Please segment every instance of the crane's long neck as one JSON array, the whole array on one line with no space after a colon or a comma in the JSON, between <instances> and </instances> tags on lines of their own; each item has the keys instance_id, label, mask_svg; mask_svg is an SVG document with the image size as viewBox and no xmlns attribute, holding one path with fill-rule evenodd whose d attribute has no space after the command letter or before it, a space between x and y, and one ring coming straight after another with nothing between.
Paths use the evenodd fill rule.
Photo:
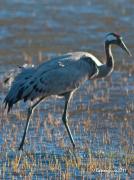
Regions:
<instances>
[{"instance_id":1,"label":"crane's long neck","mask_svg":"<svg viewBox=\"0 0 134 180\"><path fill-rule=\"evenodd\" d=\"M105 41L105 45L106 59L106 66L109 70L110 72L109 73L113 70L114 66L114 61L111 50L111 43L107 41Z\"/></svg>"},{"instance_id":2,"label":"crane's long neck","mask_svg":"<svg viewBox=\"0 0 134 180\"><path fill-rule=\"evenodd\" d=\"M111 43L109 41L105 41L105 47L106 59L106 63L99 67L99 71L98 78L106 77L107 76L111 74L113 70L114 66L114 61L111 50Z\"/></svg>"}]
</instances>

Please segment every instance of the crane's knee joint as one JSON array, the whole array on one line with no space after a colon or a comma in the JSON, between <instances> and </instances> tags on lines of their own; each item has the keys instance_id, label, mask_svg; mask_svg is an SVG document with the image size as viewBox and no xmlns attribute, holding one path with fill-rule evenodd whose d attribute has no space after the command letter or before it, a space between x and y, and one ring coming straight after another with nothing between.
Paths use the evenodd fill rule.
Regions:
<instances>
[{"instance_id":1,"label":"crane's knee joint","mask_svg":"<svg viewBox=\"0 0 134 180\"><path fill-rule=\"evenodd\" d=\"M66 124L66 120L63 116L62 119L62 120L64 124Z\"/></svg>"},{"instance_id":2,"label":"crane's knee joint","mask_svg":"<svg viewBox=\"0 0 134 180\"><path fill-rule=\"evenodd\" d=\"M68 122L68 119L66 114L63 114L62 119L62 120L64 123L65 124L69 123Z\"/></svg>"},{"instance_id":3,"label":"crane's knee joint","mask_svg":"<svg viewBox=\"0 0 134 180\"><path fill-rule=\"evenodd\" d=\"M67 122L67 118L63 116L62 119L63 122L66 126Z\"/></svg>"}]
</instances>

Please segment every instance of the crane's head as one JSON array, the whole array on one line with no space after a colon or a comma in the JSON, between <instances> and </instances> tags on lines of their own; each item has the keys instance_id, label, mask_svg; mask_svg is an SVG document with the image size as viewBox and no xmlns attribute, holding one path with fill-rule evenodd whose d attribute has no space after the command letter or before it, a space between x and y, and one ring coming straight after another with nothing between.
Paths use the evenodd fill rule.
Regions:
<instances>
[{"instance_id":1,"label":"crane's head","mask_svg":"<svg viewBox=\"0 0 134 180\"><path fill-rule=\"evenodd\" d=\"M106 42L108 42L110 44L115 44L122 48L125 52L128 52L126 53L130 56L132 56L130 52L127 47L123 41L123 39L119 34L115 33L110 33L106 35Z\"/></svg>"}]
</instances>

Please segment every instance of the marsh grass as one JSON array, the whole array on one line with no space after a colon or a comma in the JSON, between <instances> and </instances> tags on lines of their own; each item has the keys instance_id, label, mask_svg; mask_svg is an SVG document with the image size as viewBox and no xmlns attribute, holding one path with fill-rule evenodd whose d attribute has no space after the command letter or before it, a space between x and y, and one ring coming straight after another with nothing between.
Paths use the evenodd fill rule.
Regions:
<instances>
[{"instance_id":1,"label":"marsh grass","mask_svg":"<svg viewBox=\"0 0 134 180\"><path fill-rule=\"evenodd\" d=\"M47 178L53 177L58 177L62 179L68 179L72 178L76 179L81 177L90 177L94 176L102 177L106 176L110 178L114 177L115 173L114 170L116 169L115 167L114 160L119 159L118 176L123 177L122 175L123 173L125 177L127 177L133 173L132 166L134 162L134 156L130 155L132 156L126 154L121 157L120 154L113 154L112 152L109 154L102 154L98 152L95 157L93 153L87 154L87 156L83 158L78 155L78 162L77 166L72 156L65 152L63 156L56 154L51 154L53 153L48 154L44 153L24 152L19 167L17 166L18 164L19 155L14 151L14 152L5 153L1 153L0 155L2 158L3 162L1 165L1 178L6 178L4 177L10 178L21 177L27 179L27 178L32 179L37 179L42 177ZM99 173L100 170L107 170L110 172L108 173Z\"/></svg>"},{"instance_id":2,"label":"marsh grass","mask_svg":"<svg viewBox=\"0 0 134 180\"><path fill-rule=\"evenodd\" d=\"M126 78L126 74L124 73L115 72L115 76L110 77L106 80L95 80L82 86L79 91L76 92L70 104L68 113L69 119L69 124L76 143L76 149L75 154L77 158L77 162L67 133L61 119L64 101L53 97L46 99L35 111L32 118L25 142L24 150L20 156L20 152L17 149L21 140L25 125L25 120L27 115L26 111L27 105L25 108L23 103L15 105L11 113L7 115L3 108L2 102L0 108L0 146L0 179L14 179L18 178L27 180L44 178L49 179L65 179L65 180L82 178L80 179L99 179L104 178L108 179L116 177L118 179L134 177L134 151L133 147L134 141L133 116L134 109L133 88L127 88L134 85L131 80L132 76ZM7 90L1 80L1 97L5 96ZM31 61L28 55L24 54L25 59ZM42 56L39 52L39 59L42 60ZM116 82L115 79L117 76L120 81Z\"/></svg>"},{"instance_id":3,"label":"marsh grass","mask_svg":"<svg viewBox=\"0 0 134 180\"><path fill-rule=\"evenodd\" d=\"M133 92L122 88L127 80L123 80L115 86L115 83L111 77L107 81L94 81L82 87L74 96L69 108L69 124L77 146L76 148L77 164L76 163L70 141L67 133L61 120L61 115L63 111L63 103L64 105L63 99L49 98L36 109L32 118L25 142L24 151L22 154L19 167L18 168L18 163L20 156L20 154L17 149L22 137L25 124L26 114L26 108L23 108L23 104L16 105L11 113L7 115L3 110L3 106L1 106L0 117L1 118L0 125L1 138L0 165L0 175L1 179L9 178L16 179L16 178L25 179L33 179L46 178L59 179L96 178L100 179L104 177L108 179L117 177L119 179L133 177L134 175L134 162L133 139L134 135L133 126L133 113L134 108L132 96Z\"/></svg>"}]
</instances>

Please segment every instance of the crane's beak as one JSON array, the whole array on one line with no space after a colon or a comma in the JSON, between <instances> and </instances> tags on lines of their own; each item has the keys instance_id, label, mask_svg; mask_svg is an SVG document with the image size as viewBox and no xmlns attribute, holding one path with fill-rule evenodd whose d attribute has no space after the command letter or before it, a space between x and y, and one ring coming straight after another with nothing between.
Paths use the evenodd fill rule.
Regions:
<instances>
[{"instance_id":1,"label":"crane's beak","mask_svg":"<svg viewBox=\"0 0 134 180\"><path fill-rule=\"evenodd\" d=\"M124 50L125 50L126 53L130 56L132 56L131 52L130 52L123 41L121 40L120 44L118 45Z\"/></svg>"}]
</instances>

